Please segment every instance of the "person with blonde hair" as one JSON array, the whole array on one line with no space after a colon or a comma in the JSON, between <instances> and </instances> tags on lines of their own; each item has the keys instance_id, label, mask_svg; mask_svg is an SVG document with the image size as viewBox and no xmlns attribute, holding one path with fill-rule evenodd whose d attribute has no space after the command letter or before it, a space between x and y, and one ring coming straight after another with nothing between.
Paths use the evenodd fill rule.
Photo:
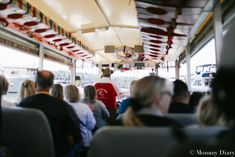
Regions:
<instances>
[{"instance_id":1,"label":"person with blonde hair","mask_svg":"<svg viewBox=\"0 0 235 157\"><path fill-rule=\"evenodd\" d=\"M54 84L52 87L50 92L51 96L58 98L63 100L64 99L63 86L60 84Z\"/></svg>"},{"instance_id":2,"label":"person with blonde hair","mask_svg":"<svg viewBox=\"0 0 235 157\"><path fill-rule=\"evenodd\" d=\"M5 95L7 94L8 90L9 84L5 76L1 75L0 76L0 93L1 101L0 99L1 103L1 107L7 108L10 107L15 107L15 104L6 100L4 96Z\"/></svg>"},{"instance_id":3,"label":"person with blonde hair","mask_svg":"<svg viewBox=\"0 0 235 157\"><path fill-rule=\"evenodd\" d=\"M71 106L72 106L81 122L80 125L81 132L83 139L83 143L84 149L86 149L90 146L92 138L92 129L94 129L96 122L93 114L91 110L87 105L80 102L80 94L78 88L74 85L67 85L65 89L65 95L66 99Z\"/></svg>"},{"instance_id":4,"label":"person with blonde hair","mask_svg":"<svg viewBox=\"0 0 235 157\"><path fill-rule=\"evenodd\" d=\"M197 114L198 125L201 126L209 126L222 125L226 125L226 121L224 116L218 108L214 105L210 96L204 96L199 103L199 105L197 109L196 116Z\"/></svg>"},{"instance_id":5,"label":"person with blonde hair","mask_svg":"<svg viewBox=\"0 0 235 157\"><path fill-rule=\"evenodd\" d=\"M173 88L172 83L164 79L157 76L148 76L141 79L136 83L131 100L131 102L130 106L127 110L123 115L122 119L120 119L117 123L117 124L127 126L162 126L160 127L167 126L175 126L177 127L181 125L177 123L177 122L171 119L164 116L164 114L168 113L169 105L171 101L171 96L173 93Z\"/></svg>"},{"instance_id":6,"label":"person with blonde hair","mask_svg":"<svg viewBox=\"0 0 235 157\"><path fill-rule=\"evenodd\" d=\"M32 80L25 80L22 84L20 89L19 102L25 98L33 95L36 93L35 84Z\"/></svg>"}]
</instances>

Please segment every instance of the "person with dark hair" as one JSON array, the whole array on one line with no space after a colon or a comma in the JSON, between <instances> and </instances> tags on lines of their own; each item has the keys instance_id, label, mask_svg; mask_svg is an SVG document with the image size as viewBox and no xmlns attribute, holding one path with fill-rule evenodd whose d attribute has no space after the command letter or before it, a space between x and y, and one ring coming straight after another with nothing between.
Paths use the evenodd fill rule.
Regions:
<instances>
[{"instance_id":1,"label":"person with dark hair","mask_svg":"<svg viewBox=\"0 0 235 157\"><path fill-rule=\"evenodd\" d=\"M187 85L182 81L180 80L175 80L174 83L174 93L172 99L172 103L170 104L169 113L194 113L194 107L193 107L188 104L189 102L189 93Z\"/></svg>"},{"instance_id":2,"label":"person with dark hair","mask_svg":"<svg viewBox=\"0 0 235 157\"><path fill-rule=\"evenodd\" d=\"M96 120L96 129L100 128L104 126L108 125L108 120L110 116L109 113L104 104L102 101L96 99L96 90L94 86L90 85L89 85L84 88L85 99L84 97L83 102L83 103L88 105L93 112Z\"/></svg>"},{"instance_id":3,"label":"person with dark hair","mask_svg":"<svg viewBox=\"0 0 235 157\"><path fill-rule=\"evenodd\" d=\"M194 154L194 150L202 149L206 151L215 152L215 151L219 153L222 151L223 154L226 151L230 151L233 153L227 154L218 155L221 156L234 156L235 144L235 82L234 84L235 76L235 55L234 50L235 46L233 41L235 40L235 22L232 22L225 35L224 34L222 52L220 56L219 68L216 73L214 80L212 82L212 99L213 103L219 110L223 115L225 119L228 129L220 134L217 139L213 144L204 142L199 143L194 141L190 143L183 143L174 150L168 152L172 152L167 157L173 157L177 156L186 157L198 156L198 154ZM193 151L193 154L188 153Z\"/></svg>"},{"instance_id":4,"label":"person with dark hair","mask_svg":"<svg viewBox=\"0 0 235 157\"><path fill-rule=\"evenodd\" d=\"M192 107L197 107L201 99L204 95L204 93L200 92L193 92L190 97L189 101L189 105L194 106Z\"/></svg>"},{"instance_id":5,"label":"person with dark hair","mask_svg":"<svg viewBox=\"0 0 235 157\"><path fill-rule=\"evenodd\" d=\"M62 100L64 99L63 86L60 84L54 84L51 89L50 94L51 92L51 96L58 98Z\"/></svg>"},{"instance_id":6,"label":"person with dark hair","mask_svg":"<svg viewBox=\"0 0 235 157\"><path fill-rule=\"evenodd\" d=\"M73 157L77 150L77 147L81 140L82 139L79 124L80 126L80 122L74 110L64 101L54 97L50 96L49 91L53 84L54 76L51 72L45 70L37 72L35 84L36 84L36 94L32 96L26 98L20 102L19 106L27 108L33 108L41 110L46 116L50 124L54 140L56 157Z\"/></svg>"}]
</instances>

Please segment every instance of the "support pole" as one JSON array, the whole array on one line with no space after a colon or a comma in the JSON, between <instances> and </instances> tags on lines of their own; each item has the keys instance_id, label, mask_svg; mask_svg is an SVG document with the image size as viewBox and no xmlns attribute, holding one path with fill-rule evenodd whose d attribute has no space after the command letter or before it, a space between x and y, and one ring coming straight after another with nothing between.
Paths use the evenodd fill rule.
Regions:
<instances>
[{"instance_id":1,"label":"support pole","mask_svg":"<svg viewBox=\"0 0 235 157\"><path fill-rule=\"evenodd\" d=\"M77 60L73 59L72 59L71 63L72 61L70 72L70 82L71 84L75 84L76 68L76 61Z\"/></svg>"},{"instance_id":2,"label":"support pole","mask_svg":"<svg viewBox=\"0 0 235 157\"><path fill-rule=\"evenodd\" d=\"M43 66L44 52L44 48L42 44L40 44L39 47L39 71L43 70Z\"/></svg>"},{"instance_id":3,"label":"support pole","mask_svg":"<svg viewBox=\"0 0 235 157\"><path fill-rule=\"evenodd\" d=\"M180 79L180 73L179 72L180 64L178 60L176 60L175 63L175 79Z\"/></svg>"},{"instance_id":4,"label":"support pole","mask_svg":"<svg viewBox=\"0 0 235 157\"><path fill-rule=\"evenodd\" d=\"M222 20L221 3L218 1L220 0L216 0L214 9L213 14L214 29L215 39L215 44L216 62L217 70L220 64L220 59L223 43L223 29Z\"/></svg>"},{"instance_id":5,"label":"support pole","mask_svg":"<svg viewBox=\"0 0 235 157\"><path fill-rule=\"evenodd\" d=\"M187 72L187 83L189 91L191 91L191 72L190 57L190 53L191 49L189 43L186 47L186 58Z\"/></svg>"}]
</instances>

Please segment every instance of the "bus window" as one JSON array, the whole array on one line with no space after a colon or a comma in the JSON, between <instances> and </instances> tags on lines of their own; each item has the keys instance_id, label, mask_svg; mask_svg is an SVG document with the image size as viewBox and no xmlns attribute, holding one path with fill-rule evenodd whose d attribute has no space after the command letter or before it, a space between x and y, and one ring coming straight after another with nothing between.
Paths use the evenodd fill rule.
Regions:
<instances>
[{"instance_id":1,"label":"bus window","mask_svg":"<svg viewBox=\"0 0 235 157\"><path fill-rule=\"evenodd\" d=\"M46 59L44 59L43 68L44 70L48 70L53 72L55 79L54 78L54 83L59 83L63 85L64 86L68 84L69 84L70 80L70 73L69 66L61 63L56 62Z\"/></svg>"},{"instance_id":2,"label":"bus window","mask_svg":"<svg viewBox=\"0 0 235 157\"><path fill-rule=\"evenodd\" d=\"M5 76L8 80L10 85L9 86L8 93L6 97L9 101L16 102L17 100L21 84L27 79L28 79L34 80L34 77L38 69L39 65L39 61L37 57L23 52L15 49L13 49L3 46L0 45L0 74Z\"/></svg>"}]
</instances>

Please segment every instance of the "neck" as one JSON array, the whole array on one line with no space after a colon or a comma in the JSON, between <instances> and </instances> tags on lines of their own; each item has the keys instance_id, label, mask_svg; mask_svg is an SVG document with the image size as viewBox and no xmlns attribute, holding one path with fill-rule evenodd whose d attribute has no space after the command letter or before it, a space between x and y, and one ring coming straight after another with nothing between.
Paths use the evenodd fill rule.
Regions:
<instances>
[{"instance_id":1,"label":"neck","mask_svg":"<svg viewBox=\"0 0 235 157\"><path fill-rule=\"evenodd\" d=\"M48 94L49 96L49 90L39 90L35 93L38 94Z\"/></svg>"}]
</instances>

